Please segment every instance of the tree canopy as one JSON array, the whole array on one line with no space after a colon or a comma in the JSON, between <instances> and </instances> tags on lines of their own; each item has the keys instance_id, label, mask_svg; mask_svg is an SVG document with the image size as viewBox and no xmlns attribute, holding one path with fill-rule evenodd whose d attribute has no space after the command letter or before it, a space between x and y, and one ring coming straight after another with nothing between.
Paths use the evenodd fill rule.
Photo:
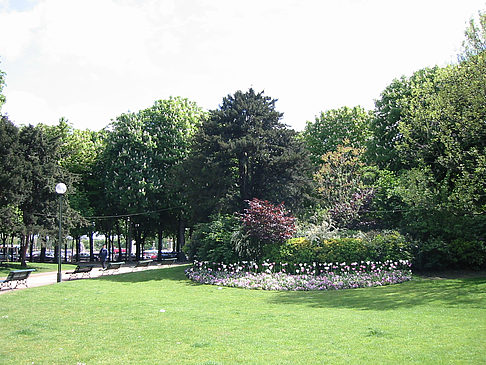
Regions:
<instances>
[{"instance_id":1,"label":"tree canopy","mask_svg":"<svg viewBox=\"0 0 486 365\"><path fill-rule=\"evenodd\" d=\"M225 97L219 109L210 112L210 117L203 124L196 137L190 162L193 184L194 200L202 209L201 215L208 216L215 212L227 212L240 211L244 206L245 201L256 197L272 201L287 201L292 206L296 207L307 189L305 178L308 167L305 151L295 132L280 122L282 114L275 109L276 100L264 95L263 91L257 94L252 88L246 92L238 91L233 95Z\"/></svg>"}]
</instances>

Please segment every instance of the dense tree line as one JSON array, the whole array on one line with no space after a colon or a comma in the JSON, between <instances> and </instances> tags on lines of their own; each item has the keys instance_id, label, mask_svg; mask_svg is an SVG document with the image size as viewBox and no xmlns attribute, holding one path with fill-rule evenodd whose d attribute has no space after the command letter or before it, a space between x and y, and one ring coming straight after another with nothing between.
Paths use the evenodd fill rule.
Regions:
<instances>
[{"instance_id":1,"label":"dense tree line","mask_svg":"<svg viewBox=\"0 0 486 365\"><path fill-rule=\"evenodd\" d=\"M156 101L153 106L133 113L121 114L101 132L74 129L64 118L55 126L16 126L5 115L0 118L0 237L4 246L16 236L21 244L21 256L24 263L34 238L38 238L43 249L56 240L56 183L62 181L68 185L64 230L75 240L78 254L81 236L90 237L90 253L93 258L93 234L97 232L105 235L108 244L121 250L126 241L136 241L136 258L141 257L146 241L157 242L160 257L163 237L173 237L179 253L195 229L195 238L186 251L191 257L201 252L208 257L237 257L237 251L228 244L232 234L240 247L245 247L235 214L245 211L252 199L261 199L263 205L284 203L301 227L368 231L390 229L399 230L414 242L416 264L423 267L486 265L486 48L486 15L481 14L479 23L471 21L458 62L449 66L422 69L392 81L376 100L374 111L356 106L323 111L299 134L281 122L283 114L276 109L277 100L251 89L226 96L217 110L205 112L193 102L179 97ZM0 108L3 103L4 74L0 72ZM218 228L229 232L218 235Z\"/></svg>"}]
</instances>

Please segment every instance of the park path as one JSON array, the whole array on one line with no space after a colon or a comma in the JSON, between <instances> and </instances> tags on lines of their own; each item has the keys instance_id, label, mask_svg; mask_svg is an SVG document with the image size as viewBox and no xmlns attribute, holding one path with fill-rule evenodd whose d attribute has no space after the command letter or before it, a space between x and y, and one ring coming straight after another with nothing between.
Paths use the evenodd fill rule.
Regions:
<instances>
[{"instance_id":1,"label":"park path","mask_svg":"<svg viewBox=\"0 0 486 365\"><path fill-rule=\"evenodd\" d=\"M10 292L20 290L36 287L47 285L56 284L57 282L57 271L54 272L32 273L27 280L27 287L22 285L15 289L4 289L0 290L0 295ZM113 273L104 273L100 267L94 267L91 272L89 278L94 278L102 276L115 275L132 272L153 269L158 269L171 266L178 265L176 264L168 265L164 265L155 263L147 267L134 268L135 263L131 264L133 265L127 264L121 267L117 272ZM73 270L66 270L62 272L62 282L69 281L70 275L65 273ZM80 279L72 279L75 280L82 280ZM6 278L3 276L2 280Z\"/></svg>"}]
</instances>

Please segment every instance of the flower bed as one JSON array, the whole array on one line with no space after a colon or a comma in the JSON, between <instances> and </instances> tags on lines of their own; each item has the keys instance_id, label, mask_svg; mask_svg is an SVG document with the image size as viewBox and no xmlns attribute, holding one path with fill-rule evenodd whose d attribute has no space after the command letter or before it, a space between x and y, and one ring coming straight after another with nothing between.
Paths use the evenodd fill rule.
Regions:
<instances>
[{"instance_id":1,"label":"flower bed","mask_svg":"<svg viewBox=\"0 0 486 365\"><path fill-rule=\"evenodd\" d=\"M252 289L275 290L329 290L379 286L399 283L410 280L412 276L410 268L411 264L407 261L402 260L397 262L387 261L382 263L366 262L348 264L344 263L326 264L319 263L290 265L265 262L261 265L251 262L245 262L229 265L195 261L193 267L186 269L186 276L197 283Z\"/></svg>"}]
</instances>

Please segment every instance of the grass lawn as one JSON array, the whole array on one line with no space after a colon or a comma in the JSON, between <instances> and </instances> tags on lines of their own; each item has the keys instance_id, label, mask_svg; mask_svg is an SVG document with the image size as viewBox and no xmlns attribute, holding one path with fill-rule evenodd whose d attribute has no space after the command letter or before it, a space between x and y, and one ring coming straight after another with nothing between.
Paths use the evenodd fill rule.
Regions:
<instances>
[{"instance_id":1,"label":"grass lawn","mask_svg":"<svg viewBox=\"0 0 486 365\"><path fill-rule=\"evenodd\" d=\"M398 363L435 364L450 363L473 364L486 363L486 278L444 279L415 278L411 281L393 286L325 292L276 292L227 288L194 284L185 278L182 266L85 280L79 280L13 292L0 295L0 364L321 364L325 363L394 364Z\"/></svg>"},{"instance_id":2,"label":"grass lawn","mask_svg":"<svg viewBox=\"0 0 486 365\"><path fill-rule=\"evenodd\" d=\"M27 268L22 268L20 262L9 262L4 266L0 266L0 277L6 277L11 270L30 269L36 269L35 273L48 272L58 271L57 263L47 263L27 262ZM62 263L62 270L70 270L74 269L77 265L66 264Z\"/></svg>"}]
</instances>

